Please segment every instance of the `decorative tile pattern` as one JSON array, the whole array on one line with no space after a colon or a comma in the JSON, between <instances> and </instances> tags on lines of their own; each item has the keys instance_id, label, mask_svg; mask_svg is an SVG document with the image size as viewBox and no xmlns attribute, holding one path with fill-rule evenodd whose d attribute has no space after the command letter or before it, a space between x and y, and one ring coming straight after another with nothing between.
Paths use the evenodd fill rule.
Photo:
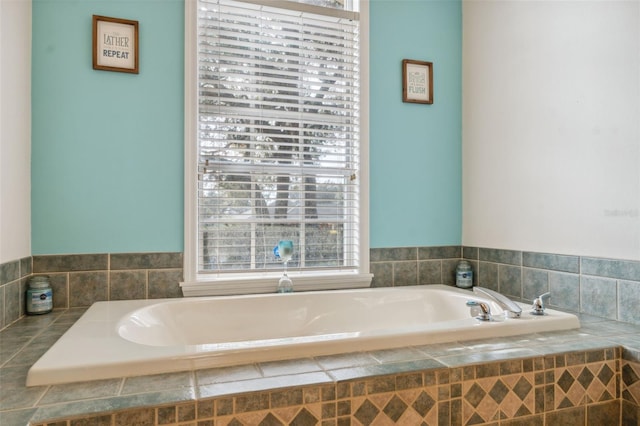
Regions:
<instances>
[{"instance_id":1,"label":"decorative tile pattern","mask_svg":"<svg viewBox=\"0 0 640 426\"><path fill-rule=\"evenodd\" d=\"M636 362L631 362L625 361L622 366L621 379L621 385L622 398L626 401L630 402L640 407L640 363Z\"/></svg>"},{"instance_id":2,"label":"decorative tile pattern","mask_svg":"<svg viewBox=\"0 0 640 426\"><path fill-rule=\"evenodd\" d=\"M535 413L535 403L534 372L484 378L471 381L464 381L463 386L462 411L463 424L474 424L513 418L529 415Z\"/></svg>"},{"instance_id":3,"label":"decorative tile pattern","mask_svg":"<svg viewBox=\"0 0 640 426\"><path fill-rule=\"evenodd\" d=\"M554 373L556 378L556 382L554 392L554 409L559 409L573 407L587 404L595 402L602 402L616 399L617 388L616 361L606 361L602 362L594 363L583 365L578 365L556 368Z\"/></svg>"},{"instance_id":4,"label":"decorative tile pattern","mask_svg":"<svg viewBox=\"0 0 640 426\"><path fill-rule=\"evenodd\" d=\"M415 373L376 377L317 386L287 388L265 392L249 393L157 407L133 409L81 419L76 424L110 424L121 425L134 423L173 426L197 422L198 426L243 426L256 425L273 426L348 425L357 426L394 425L464 425L483 424L538 425L574 424L591 419L589 424L607 424L601 421L621 416L630 421L637 418L638 405L615 396L620 375L616 368L621 351L600 350L482 364L456 368L442 368ZM632 394L640 384L640 363L624 362L623 377L626 389Z\"/></svg>"},{"instance_id":5,"label":"decorative tile pattern","mask_svg":"<svg viewBox=\"0 0 640 426\"><path fill-rule=\"evenodd\" d=\"M290 406L268 410L248 411L225 416L219 416L215 418L215 422L216 426L265 425L265 426L288 425L298 425L302 426L319 424L323 417L322 403L315 403L302 406Z\"/></svg>"},{"instance_id":6,"label":"decorative tile pattern","mask_svg":"<svg viewBox=\"0 0 640 426\"><path fill-rule=\"evenodd\" d=\"M438 424L438 391L436 385L431 387L388 393L373 394L363 397L354 398L351 403L353 413L350 419L352 425L395 424L419 425L423 422L427 424Z\"/></svg>"}]
</instances>

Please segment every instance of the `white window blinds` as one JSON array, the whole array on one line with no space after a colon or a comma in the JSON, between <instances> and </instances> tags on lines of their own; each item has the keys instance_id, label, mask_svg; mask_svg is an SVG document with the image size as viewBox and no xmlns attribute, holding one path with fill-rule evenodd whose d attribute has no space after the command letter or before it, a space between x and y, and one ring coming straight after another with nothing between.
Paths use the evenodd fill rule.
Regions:
<instances>
[{"instance_id":1,"label":"white window blinds","mask_svg":"<svg viewBox=\"0 0 640 426\"><path fill-rule=\"evenodd\" d=\"M328 15L313 13L327 8L294 4L292 9L272 6L289 4L283 1L260 4L238 1L198 0L197 47L198 75L198 184L197 199L198 229L198 273L269 271L282 266L274 258L273 247L282 239L294 240L294 257L289 263L290 270L357 270L359 261L358 206L359 184L359 32L357 14L334 10Z\"/></svg>"}]
</instances>

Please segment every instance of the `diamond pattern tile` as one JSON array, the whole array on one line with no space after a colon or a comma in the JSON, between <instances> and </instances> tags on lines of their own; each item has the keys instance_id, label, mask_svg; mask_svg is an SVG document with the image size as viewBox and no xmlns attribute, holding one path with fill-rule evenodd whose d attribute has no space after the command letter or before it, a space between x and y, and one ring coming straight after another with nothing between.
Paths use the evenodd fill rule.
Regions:
<instances>
[{"instance_id":1,"label":"diamond pattern tile","mask_svg":"<svg viewBox=\"0 0 640 426\"><path fill-rule=\"evenodd\" d=\"M569 408L574 406L574 405L570 399L566 397L563 397L561 401L557 406L558 409L565 408Z\"/></svg>"},{"instance_id":2,"label":"diamond pattern tile","mask_svg":"<svg viewBox=\"0 0 640 426\"><path fill-rule=\"evenodd\" d=\"M261 410L252 412L238 413L234 415L224 416L217 417L215 424L222 426L306 426L319 424L321 416L321 411L314 415L315 409L321 405L317 404L311 404L305 407L296 406L269 410Z\"/></svg>"},{"instance_id":3,"label":"diamond pattern tile","mask_svg":"<svg viewBox=\"0 0 640 426\"><path fill-rule=\"evenodd\" d=\"M585 402L588 403L593 402L597 402L602 401L603 395L606 390L605 385L599 380L593 380L587 388L585 389L587 398Z\"/></svg>"},{"instance_id":4,"label":"diamond pattern tile","mask_svg":"<svg viewBox=\"0 0 640 426\"><path fill-rule=\"evenodd\" d=\"M585 390L590 386L592 381L593 381L594 377L593 373L591 372L589 368L585 367L582 371L577 377L577 380Z\"/></svg>"},{"instance_id":5,"label":"diamond pattern tile","mask_svg":"<svg viewBox=\"0 0 640 426\"><path fill-rule=\"evenodd\" d=\"M472 413L474 414L464 423L467 425L473 425L485 423L485 420L476 413Z\"/></svg>"},{"instance_id":6,"label":"diamond pattern tile","mask_svg":"<svg viewBox=\"0 0 640 426\"><path fill-rule=\"evenodd\" d=\"M393 421L393 424L400 425L419 425L423 424L427 425L428 423L423 422L422 417L418 413L411 409L406 409L396 421Z\"/></svg>"},{"instance_id":7,"label":"diamond pattern tile","mask_svg":"<svg viewBox=\"0 0 640 426\"><path fill-rule=\"evenodd\" d=\"M507 394L509 390L505 384L499 379L498 379L495 384L490 390L489 394L499 405Z\"/></svg>"},{"instance_id":8,"label":"diamond pattern tile","mask_svg":"<svg viewBox=\"0 0 640 426\"><path fill-rule=\"evenodd\" d=\"M479 379L475 381L463 382L462 417L463 424L474 424L498 421L500 420L529 415L535 412L535 396L534 387L535 373L529 372L522 374L515 374L504 376ZM572 377L571 381L575 382Z\"/></svg>"},{"instance_id":9,"label":"diamond pattern tile","mask_svg":"<svg viewBox=\"0 0 640 426\"><path fill-rule=\"evenodd\" d=\"M568 392L571 387L574 383L575 381L574 377L570 374L568 370L565 370L559 377L557 381L557 385L561 388L564 393Z\"/></svg>"},{"instance_id":10,"label":"diamond pattern tile","mask_svg":"<svg viewBox=\"0 0 640 426\"><path fill-rule=\"evenodd\" d=\"M366 399L364 401L356 411L354 415L357 420L364 425L370 425L374 420L380 411L372 402Z\"/></svg>"},{"instance_id":11,"label":"diamond pattern tile","mask_svg":"<svg viewBox=\"0 0 640 426\"><path fill-rule=\"evenodd\" d=\"M423 417L426 417L429 412L433 409L437 402L427 393L423 391L415 400L411 406L415 411Z\"/></svg>"},{"instance_id":12,"label":"diamond pattern tile","mask_svg":"<svg viewBox=\"0 0 640 426\"><path fill-rule=\"evenodd\" d=\"M284 426L284 423L277 419L272 413L268 413L265 417L258 425L259 426Z\"/></svg>"},{"instance_id":13,"label":"diamond pattern tile","mask_svg":"<svg viewBox=\"0 0 640 426\"><path fill-rule=\"evenodd\" d=\"M624 399L628 401L633 402L637 405L640 405L640 363L634 362L625 362L622 369L623 395Z\"/></svg>"},{"instance_id":14,"label":"diamond pattern tile","mask_svg":"<svg viewBox=\"0 0 640 426\"><path fill-rule=\"evenodd\" d=\"M319 420L310 412L304 408L303 408L289 424L291 426L302 426L315 425Z\"/></svg>"},{"instance_id":15,"label":"diamond pattern tile","mask_svg":"<svg viewBox=\"0 0 640 426\"><path fill-rule=\"evenodd\" d=\"M510 417L519 417L531 415L532 413L523 403L518 409L516 413L512 416Z\"/></svg>"},{"instance_id":16,"label":"diamond pattern tile","mask_svg":"<svg viewBox=\"0 0 640 426\"><path fill-rule=\"evenodd\" d=\"M476 375L460 375L444 383L430 382L426 385L402 386L397 390L369 388L364 381L352 384L344 383L345 392L337 392L330 386L325 386L321 394L319 389L316 397L307 399L302 403L297 400L290 405L278 399L275 407L257 407L235 411L236 406L234 398L218 402L214 423L220 426L309 426L323 423L335 425L370 426L409 425L407 426L497 424L507 420L512 424L525 424L532 416L560 409L565 413L591 413L598 424L602 418L602 407L612 407L607 401L615 402L618 397L637 406L640 399L640 363L600 357L596 360L582 364L575 362L556 362L551 365L542 365L536 370L527 369L509 374L480 376ZM568 415L560 424L571 424L573 414ZM536 377L543 373L545 379L541 383Z\"/></svg>"},{"instance_id":17,"label":"diamond pattern tile","mask_svg":"<svg viewBox=\"0 0 640 426\"><path fill-rule=\"evenodd\" d=\"M574 381L573 385L570 388L564 395L558 392L556 394L556 398L562 399L564 401L565 397L570 402L571 406L577 406L582 405L585 401L585 396L586 396L584 388L578 383Z\"/></svg>"},{"instance_id":18,"label":"diamond pattern tile","mask_svg":"<svg viewBox=\"0 0 640 426\"><path fill-rule=\"evenodd\" d=\"M556 377L558 377L555 388L554 405L554 409L573 407L595 402L601 402L615 399L617 382L615 376L615 361L604 361L583 365L579 365L563 368L556 369Z\"/></svg>"},{"instance_id":19,"label":"diamond pattern tile","mask_svg":"<svg viewBox=\"0 0 640 426\"><path fill-rule=\"evenodd\" d=\"M598 378L602 384L608 384L615 374L613 370L608 366L610 365L605 364L603 366L598 374Z\"/></svg>"},{"instance_id":20,"label":"diamond pattern tile","mask_svg":"<svg viewBox=\"0 0 640 426\"><path fill-rule=\"evenodd\" d=\"M504 419L505 418L512 418L515 414L522 404L522 401L513 393L508 393L499 406L500 418Z\"/></svg>"},{"instance_id":21,"label":"diamond pattern tile","mask_svg":"<svg viewBox=\"0 0 640 426\"><path fill-rule=\"evenodd\" d=\"M625 385L630 386L640 381L640 378L638 374L634 369L631 363L626 362L623 366L622 371L622 378Z\"/></svg>"},{"instance_id":22,"label":"diamond pattern tile","mask_svg":"<svg viewBox=\"0 0 640 426\"><path fill-rule=\"evenodd\" d=\"M355 410L352 419L353 425L370 425L380 426L396 424L417 425L425 424L429 425L438 423L438 403L428 388L424 390L410 390L380 394L374 394L364 397L353 403ZM434 385L432 391L437 393L437 389Z\"/></svg>"},{"instance_id":23,"label":"diamond pattern tile","mask_svg":"<svg viewBox=\"0 0 640 426\"><path fill-rule=\"evenodd\" d=\"M394 396L384 408L383 411L389 418L395 422L399 419L407 408L407 404L403 401L398 396Z\"/></svg>"},{"instance_id":24,"label":"diamond pattern tile","mask_svg":"<svg viewBox=\"0 0 640 426\"><path fill-rule=\"evenodd\" d=\"M524 400L529 394L533 388L532 384L527 380L523 377L521 377L513 388L514 393L521 399L519 400Z\"/></svg>"},{"instance_id":25,"label":"diamond pattern tile","mask_svg":"<svg viewBox=\"0 0 640 426\"><path fill-rule=\"evenodd\" d=\"M485 396L486 392L475 382L471 387L471 389L463 396L473 407L477 407Z\"/></svg>"}]
</instances>

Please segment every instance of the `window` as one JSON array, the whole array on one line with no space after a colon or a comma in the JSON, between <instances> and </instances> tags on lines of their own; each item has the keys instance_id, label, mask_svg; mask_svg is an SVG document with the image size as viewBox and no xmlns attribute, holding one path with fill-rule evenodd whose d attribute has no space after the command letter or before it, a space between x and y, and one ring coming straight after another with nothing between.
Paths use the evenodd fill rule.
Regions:
<instances>
[{"instance_id":1,"label":"window","mask_svg":"<svg viewBox=\"0 0 640 426\"><path fill-rule=\"evenodd\" d=\"M185 295L242 293L274 290L282 270L272 251L280 239L293 240L295 249L288 270L296 289L314 289L368 286L368 172L366 166L367 140L366 70L360 66L367 54L362 12L341 9L345 0L307 0L303 2L252 0L195 0L186 2L186 40L185 171Z\"/></svg>"}]
</instances>

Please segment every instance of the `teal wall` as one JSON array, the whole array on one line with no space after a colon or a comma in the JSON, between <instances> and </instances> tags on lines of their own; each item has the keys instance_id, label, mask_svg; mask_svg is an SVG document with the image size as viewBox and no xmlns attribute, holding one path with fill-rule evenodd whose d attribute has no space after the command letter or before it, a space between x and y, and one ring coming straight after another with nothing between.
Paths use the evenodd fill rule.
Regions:
<instances>
[{"instance_id":1,"label":"teal wall","mask_svg":"<svg viewBox=\"0 0 640 426\"><path fill-rule=\"evenodd\" d=\"M370 14L370 117L371 247L461 245L462 199L461 144L461 99L462 41L461 2L452 0L435 1L429 0L372 0ZM433 62L434 86L434 103L430 105L402 103L402 82L401 63L404 58Z\"/></svg>"},{"instance_id":2,"label":"teal wall","mask_svg":"<svg viewBox=\"0 0 640 426\"><path fill-rule=\"evenodd\" d=\"M183 0L33 0L32 144L32 254L165 251L183 251L183 57L184 9ZM371 1L371 247L461 244L461 6L460 1ZM91 16L96 14L140 21L140 73L136 75L92 70L91 57ZM403 58L434 61L435 105L404 104L401 100L401 62Z\"/></svg>"},{"instance_id":3,"label":"teal wall","mask_svg":"<svg viewBox=\"0 0 640 426\"><path fill-rule=\"evenodd\" d=\"M180 0L33 0L32 97L32 254L159 251L180 251L183 245L183 82L184 3ZM92 70L92 14L139 20L140 70L139 75Z\"/></svg>"}]
</instances>

